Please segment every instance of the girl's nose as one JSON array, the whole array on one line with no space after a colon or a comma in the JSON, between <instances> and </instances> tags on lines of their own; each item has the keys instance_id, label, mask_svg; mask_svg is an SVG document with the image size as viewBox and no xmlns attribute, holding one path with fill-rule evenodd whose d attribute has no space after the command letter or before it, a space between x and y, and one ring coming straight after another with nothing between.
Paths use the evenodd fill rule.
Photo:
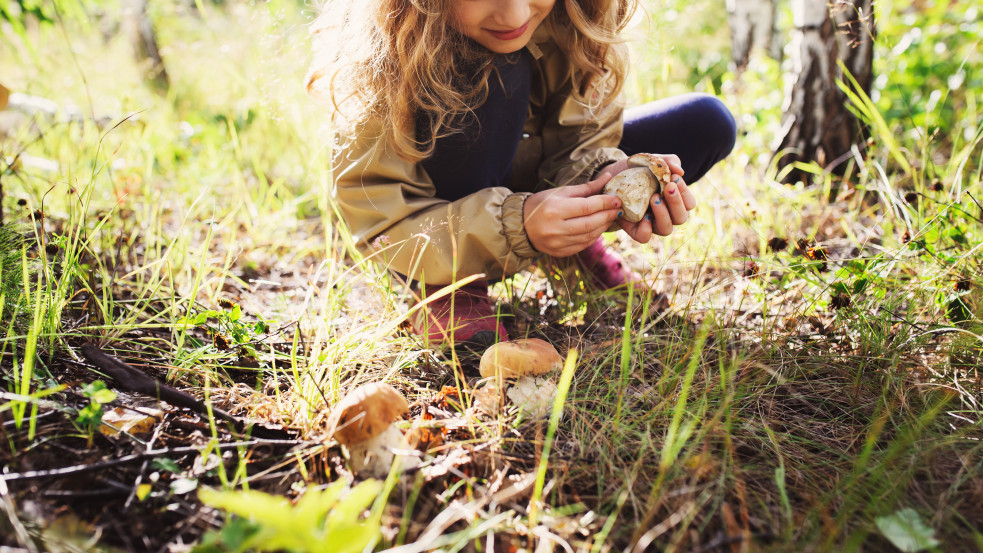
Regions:
<instances>
[{"instance_id":1,"label":"girl's nose","mask_svg":"<svg viewBox=\"0 0 983 553\"><path fill-rule=\"evenodd\" d=\"M495 14L494 19L497 24L501 25L507 29L514 29L520 27L530 19L531 13L530 0L501 0L498 9Z\"/></svg>"}]
</instances>

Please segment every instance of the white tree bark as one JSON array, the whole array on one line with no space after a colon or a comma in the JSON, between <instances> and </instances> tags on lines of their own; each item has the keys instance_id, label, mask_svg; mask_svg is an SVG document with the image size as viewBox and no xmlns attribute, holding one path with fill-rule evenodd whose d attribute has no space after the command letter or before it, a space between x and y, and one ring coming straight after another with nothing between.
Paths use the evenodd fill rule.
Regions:
<instances>
[{"instance_id":1,"label":"white tree bark","mask_svg":"<svg viewBox=\"0 0 983 553\"><path fill-rule=\"evenodd\" d=\"M775 25L775 0L727 0L726 4L729 24L732 35L732 60L738 71L743 71L748 64L752 50L757 49L766 50L774 59L780 59L782 54L782 44Z\"/></svg>"},{"instance_id":2,"label":"white tree bark","mask_svg":"<svg viewBox=\"0 0 983 553\"><path fill-rule=\"evenodd\" d=\"M873 79L872 66L874 40L876 36L873 8L873 0L855 0L847 1L839 0L832 8L833 17L839 32L836 34L839 52L839 58L857 81L863 91L869 95Z\"/></svg>"},{"instance_id":3,"label":"white tree bark","mask_svg":"<svg viewBox=\"0 0 983 553\"><path fill-rule=\"evenodd\" d=\"M870 0L838 0L834 8L846 24L839 37L826 0L791 0L794 28L791 47L795 78L784 104L780 145L776 148L779 171L799 162L814 162L835 173L841 172L854 144L862 148L865 141L865 132L861 124L847 108L847 99L835 82L843 76L836 60L841 59L868 94L871 80L873 24ZM793 166L787 172L782 180L786 182L805 181L809 174ZM864 39L862 35L868 36L870 44L862 47Z\"/></svg>"},{"instance_id":4,"label":"white tree bark","mask_svg":"<svg viewBox=\"0 0 983 553\"><path fill-rule=\"evenodd\" d=\"M152 21L148 13L148 0L123 0L123 16L122 27L132 44L137 62L142 65L146 72L146 76L159 92L165 93L170 85L164 62L159 52L157 37Z\"/></svg>"}]
</instances>

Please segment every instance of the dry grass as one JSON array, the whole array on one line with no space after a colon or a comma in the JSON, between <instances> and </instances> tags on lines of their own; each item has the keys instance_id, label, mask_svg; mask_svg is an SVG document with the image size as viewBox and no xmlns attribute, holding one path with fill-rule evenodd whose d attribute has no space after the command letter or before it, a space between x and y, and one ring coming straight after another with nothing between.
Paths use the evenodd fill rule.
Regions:
<instances>
[{"instance_id":1,"label":"dry grass","mask_svg":"<svg viewBox=\"0 0 983 553\"><path fill-rule=\"evenodd\" d=\"M159 99L143 85L120 39L103 42L88 28L71 22L30 31L26 41L5 35L0 61L13 68L4 85L112 116L108 126L87 117L75 122L21 121L0 142L5 157L22 151L59 162L56 173L1 165L5 216L18 219L43 246L29 252L44 274L28 296L43 317L7 331L0 349L6 391L0 400L6 471L2 545L50 547L75 540L82 549L183 550L216 528L228 543L241 528L199 503L191 485L260 490L295 498L338 477L350 479L341 447L324 435L329 406L360 383L385 379L406 394L412 409L403 427L427 427L426 468L404 475L388 497L379 549L460 551L563 550L584 551L878 551L891 549L876 520L913 507L947 552L983 549L980 356L979 139L920 147L917 173L901 173L882 148L857 163L845 183L824 175L809 189L773 183L765 143L777 120L772 66L728 84L723 95L749 131L736 153L696 186L703 201L690 223L667 239L640 246L617 234L608 237L671 303L665 310L625 293L586 290L576 272L533 269L493 287L512 335L545 337L563 353L576 349L577 367L557 426L507 410L496 417L475 413L470 392L478 383L476 360L425 349L405 328L406 295L381 268L352 251L345 229L335 223L328 191L328 157L312 107L299 88L305 54L300 20L288 1L262 8L233 3L225 10L207 3L201 18L180 8L158 7L173 80L169 97ZM105 435L76 421L77 413L90 403L81 386L100 377L77 347L94 340L130 364L238 417L283 430L282 440L247 439L205 415L169 407L149 435ZM157 402L123 392L105 408L146 409ZM541 496L534 483L548 436L550 453ZM21 376L31 344L39 346L34 379ZM953 323L953 305L961 301L969 318ZM46 80L35 70L34 59L60 77ZM68 476L40 472L65 467L77 470ZM917 205L904 199L904 190L920 193ZM219 301L239 304L243 318Z\"/></svg>"}]
</instances>

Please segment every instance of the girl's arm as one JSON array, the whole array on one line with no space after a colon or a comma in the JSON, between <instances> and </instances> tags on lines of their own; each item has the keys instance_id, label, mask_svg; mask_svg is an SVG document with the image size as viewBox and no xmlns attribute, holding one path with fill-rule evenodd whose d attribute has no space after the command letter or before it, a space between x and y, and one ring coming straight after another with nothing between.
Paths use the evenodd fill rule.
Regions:
<instances>
[{"instance_id":1,"label":"girl's arm","mask_svg":"<svg viewBox=\"0 0 983 553\"><path fill-rule=\"evenodd\" d=\"M592 110L576 97L569 79L544 100L545 115L541 134L543 157L539 171L540 177L559 186L587 183L604 166L626 159L626 155L617 147L621 140L623 125L623 103L619 97L608 104Z\"/></svg>"},{"instance_id":2,"label":"girl's arm","mask_svg":"<svg viewBox=\"0 0 983 553\"><path fill-rule=\"evenodd\" d=\"M361 252L402 275L431 284L449 284L473 274L483 274L490 280L517 272L531 263L540 254L531 246L524 229L523 206L530 193L513 193L505 187L488 188L453 202L436 198L434 186L420 165L399 158L386 148L377 125L367 125L356 138L337 151L334 162L334 199Z\"/></svg>"}]
</instances>

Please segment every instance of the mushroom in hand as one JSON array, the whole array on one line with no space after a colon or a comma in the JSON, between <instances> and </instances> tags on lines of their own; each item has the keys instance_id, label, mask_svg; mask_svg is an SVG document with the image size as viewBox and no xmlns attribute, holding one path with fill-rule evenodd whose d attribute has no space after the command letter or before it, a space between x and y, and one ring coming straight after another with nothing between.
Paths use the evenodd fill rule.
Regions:
<instances>
[{"instance_id":1,"label":"mushroom in hand","mask_svg":"<svg viewBox=\"0 0 983 553\"><path fill-rule=\"evenodd\" d=\"M666 162L660 157L650 154L641 153L630 156L627 161L629 168L611 178L605 185L603 189L604 194L616 195L622 200L623 208L623 218L629 222L637 222L641 221L649 207L649 202L654 194L661 192L663 184L669 184L671 177L671 172Z\"/></svg>"},{"instance_id":2,"label":"mushroom in hand","mask_svg":"<svg viewBox=\"0 0 983 553\"><path fill-rule=\"evenodd\" d=\"M412 451L403 433L392 423L409 410L404 397L390 385L376 382L360 386L351 392L334 407L328 422L329 433L347 448L352 471L357 474L381 478L386 476L397 457L395 450ZM415 467L419 461L415 458L399 456L405 469Z\"/></svg>"},{"instance_id":3,"label":"mushroom in hand","mask_svg":"<svg viewBox=\"0 0 983 553\"><path fill-rule=\"evenodd\" d=\"M505 393L523 414L536 415L548 408L555 395L556 387L546 375L562 367L563 359L553 346L543 340L533 338L498 343L488 348L483 354L479 364L479 371L482 377L495 379L492 384L496 401L506 379L514 382Z\"/></svg>"}]
</instances>

